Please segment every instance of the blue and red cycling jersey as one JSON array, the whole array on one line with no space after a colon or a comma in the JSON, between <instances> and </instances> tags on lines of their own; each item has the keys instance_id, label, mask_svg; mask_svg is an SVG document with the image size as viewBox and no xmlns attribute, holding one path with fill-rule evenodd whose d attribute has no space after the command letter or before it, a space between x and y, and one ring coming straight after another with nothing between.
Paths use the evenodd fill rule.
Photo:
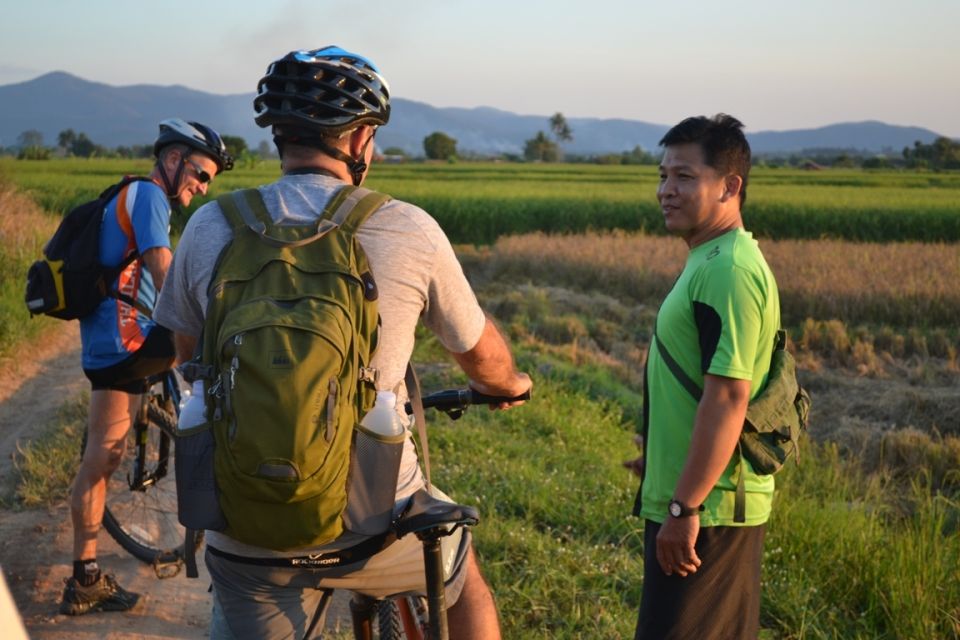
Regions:
<instances>
[{"instance_id":1,"label":"blue and red cycling jersey","mask_svg":"<svg viewBox=\"0 0 960 640\"><path fill-rule=\"evenodd\" d=\"M92 314L80 320L82 348L82 366L86 369L101 369L120 363L139 349L155 324L136 307L141 306L152 311L156 302L157 292L150 271L144 267L142 257L138 257L126 267L112 284L114 289L134 299L139 305L134 306L113 297L106 298ZM101 262L106 266L119 266L132 252L137 251L141 255L151 249L161 247L169 248L170 206L164 191L153 182L135 181L123 189L105 208L100 239Z\"/></svg>"}]
</instances>

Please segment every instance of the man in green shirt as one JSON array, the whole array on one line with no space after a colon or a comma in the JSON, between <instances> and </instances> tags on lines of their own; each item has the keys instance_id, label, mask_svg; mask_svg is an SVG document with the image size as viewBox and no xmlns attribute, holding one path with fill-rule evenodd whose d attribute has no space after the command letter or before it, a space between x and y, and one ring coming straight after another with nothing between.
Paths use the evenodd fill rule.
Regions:
<instances>
[{"instance_id":1,"label":"man in green shirt","mask_svg":"<svg viewBox=\"0 0 960 640\"><path fill-rule=\"evenodd\" d=\"M645 520L645 575L636 638L754 639L758 634L762 543L774 491L774 477L757 475L736 451L749 401L764 388L780 322L780 306L776 282L751 234L744 230L740 209L745 201L751 154L739 120L722 114L713 118L691 117L672 128L659 143L665 148L657 194L668 231L680 236L690 248L685 268L660 308L648 357L645 396L647 420L644 463L632 463L643 476L640 514ZM745 518L735 518L736 490L741 471L744 475ZM703 391L699 403L681 383L674 371L677 367Z\"/></svg>"}]
</instances>

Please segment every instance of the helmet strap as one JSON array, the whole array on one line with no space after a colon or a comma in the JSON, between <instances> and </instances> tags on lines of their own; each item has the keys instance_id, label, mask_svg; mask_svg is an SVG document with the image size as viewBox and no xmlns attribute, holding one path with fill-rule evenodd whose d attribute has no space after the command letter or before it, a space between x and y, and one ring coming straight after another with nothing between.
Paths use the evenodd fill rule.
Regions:
<instances>
[{"instance_id":1,"label":"helmet strap","mask_svg":"<svg viewBox=\"0 0 960 640\"><path fill-rule=\"evenodd\" d=\"M352 182L355 186L359 186L368 167L367 163L363 160L367 147L374 137L372 134L367 140L356 158L350 156L341 150L327 144L325 140L319 137L313 138L300 137L296 138L274 137L278 148L282 148L282 142L287 141L301 145L313 147L321 151L327 155L346 164L350 174Z\"/></svg>"},{"instance_id":2,"label":"helmet strap","mask_svg":"<svg viewBox=\"0 0 960 640\"><path fill-rule=\"evenodd\" d=\"M177 196L181 193L177 190L180 185L184 168L184 162L179 162L172 184L167 175L167 172L160 159L158 159L157 164L162 182L163 182L166 195L171 204L172 209L177 212L181 212L181 206Z\"/></svg>"},{"instance_id":3,"label":"helmet strap","mask_svg":"<svg viewBox=\"0 0 960 640\"><path fill-rule=\"evenodd\" d=\"M179 194L178 188L180 184L185 164L182 160L178 164L176 172L172 184L167 175L167 172L161 160L158 157L157 165L166 193L167 197L171 199L176 198Z\"/></svg>"}]
</instances>

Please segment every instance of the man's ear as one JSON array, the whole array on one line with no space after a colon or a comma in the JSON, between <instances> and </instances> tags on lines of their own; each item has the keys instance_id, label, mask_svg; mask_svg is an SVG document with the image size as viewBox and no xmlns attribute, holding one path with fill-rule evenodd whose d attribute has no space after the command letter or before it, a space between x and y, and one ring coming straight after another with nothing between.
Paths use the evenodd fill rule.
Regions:
<instances>
[{"instance_id":1,"label":"man's ear","mask_svg":"<svg viewBox=\"0 0 960 640\"><path fill-rule=\"evenodd\" d=\"M368 140L373 133L374 129L368 125L362 125L349 133L349 144L350 156L356 158L362 153Z\"/></svg>"},{"instance_id":2,"label":"man's ear","mask_svg":"<svg viewBox=\"0 0 960 640\"><path fill-rule=\"evenodd\" d=\"M724 178L724 191L720 199L720 202L725 202L733 198L738 197L743 185L743 178L738 175L729 175Z\"/></svg>"},{"instance_id":3,"label":"man's ear","mask_svg":"<svg viewBox=\"0 0 960 640\"><path fill-rule=\"evenodd\" d=\"M162 155L162 164L164 168L171 172L176 171L177 166L182 158L181 152L176 149L171 149Z\"/></svg>"}]
</instances>

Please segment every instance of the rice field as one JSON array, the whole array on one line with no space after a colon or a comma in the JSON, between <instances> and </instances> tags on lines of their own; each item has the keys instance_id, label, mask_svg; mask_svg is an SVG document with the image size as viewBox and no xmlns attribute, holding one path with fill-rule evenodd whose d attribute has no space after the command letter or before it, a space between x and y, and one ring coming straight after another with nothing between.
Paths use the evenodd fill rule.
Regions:
<instances>
[{"instance_id":1,"label":"rice field","mask_svg":"<svg viewBox=\"0 0 960 640\"><path fill-rule=\"evenodd\" d=\"M658 177L656 167L471 163L453 164L375 164L368 183L370 187L422 206L438 220L455 243L489 244L502 235L531 232L566 233L616 229L663 233L663 225L654 195ZM748 227L761 237L775 239L816 239L825 238L878 242L960 242L960 174L848 170L811 171L757 168L752 174L744 216ZM91 196L125 173L146 173L151 165L146 161L68 159L45 161L19 161L4 157L0 162L0 175L32 195L46 211L61 212ZM268 182L279 176L279 163L267 160L254 167L239 168L216 179L209 195Z\"/></svg>"}]
</instances>

